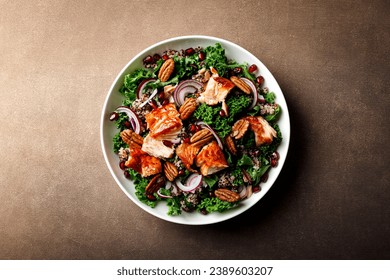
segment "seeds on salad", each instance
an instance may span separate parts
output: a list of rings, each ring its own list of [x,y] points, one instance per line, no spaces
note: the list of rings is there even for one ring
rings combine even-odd
[[[249,66],[248,71],[251,73],[255,72],[255,70],[256,72],[258,68],[257,67],[255,64],[253,64]]]
[[[258,76],[256,79],[256,81],[260,87],[264,82],[264,77],[262,76]]]

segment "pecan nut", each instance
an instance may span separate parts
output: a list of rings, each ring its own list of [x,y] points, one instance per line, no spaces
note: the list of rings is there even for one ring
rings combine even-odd
[[[162,65],[159,71],[158,77],[162,83],[168,81],[169,77],[170,77],[174,70],[174,61],[171,57],[170,59],[167,59]]]
[[[241,119],[234,123],[234,124],[232,128],[231,137],[238,139],[242,138],[248,129],[249,127],[249,121],[245,119]]]
[[[230,79],[235,85],[236,86],[245,93],[248,94],[250,94],[252,91],[250,86],[243,80],[235,76],[231,76]]]
[[[181,119],[184,120],[188,119],[196,109],[197,107],[197,103],[195,98],[187,98],[183,104],[180,108],[179,111]]]
[[[227,147],[228,150],[234,155],[238,154],[237,153],[237,151],[236,146],[232,137],[231,136],[227,136],[225,139],[225,143]]]
[[[174,181],[175,179],[178,175],[178,170],[176,166],[172,163],[167,161],[164,165],[164,173],[166,178],[170,181]]]
[[[164,187],[165,181],[164,177],[160,174],[156,174],[151,180],[148,184],[145,189],[145,192],[146,196],[153,196],[153,194],[157,192],[160,188]]]
[[[143,137],[136,133],[130,129],[126,129],[121,132],[120,135],[122,139],[130,148],[134,147],[135,148],[141,148],[143,144]]]
[[[236,202],[240,200],[240,195],[237,193],[230,190],[221,188],[214,191],[215,196],[221,200],[223,201],[232,202],[230,203]]]
[[[205,144],[209,142],[213,139],[213,135],[210,130],[205,128],[197,132],[190,138],[190,142],[196,146],[199,145],[203,146]]]

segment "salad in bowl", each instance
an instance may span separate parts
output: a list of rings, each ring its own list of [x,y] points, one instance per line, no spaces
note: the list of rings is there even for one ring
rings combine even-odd
[[[153,209],[164,206],[165,219],[173,221],[177,217],[185,216],[184,220],[189,220],[192,215],[197,215],[196,221],[187,223],[199,223],[200,216],[224,215],[246,207],[247,202],[258,196],[257,202],[269,187],[264,190],[271,170],[281,168],[279,161],[283,164],[287,151],[279,153],[279,149],[285,140],[285,135],[278,122],[287,109],[283,96],[267,87],[267,75],[263,75],[263,65],[236,60],[228,56],[223,40],[214,40],[207,44],[187,46],[186,48],[170,48],[168,44],[146,51],[139,56],[140,65],[121,75],[116,81],[117,91],[110,93],[120,96],[121,102],[109,112],[106,107],[102,121],[114,131],[109,146],[111,155],[115,155],[117,163],[109,168],[115,169],[115,177],[120,176],[120,185],[127,181],[131,184],[125,188],[139,204],[153,214]],[[159,217],[164,215],[159,209]],[[279,99],[285,104],[280,106]],[[104,150],[108,143],[104,143]]]

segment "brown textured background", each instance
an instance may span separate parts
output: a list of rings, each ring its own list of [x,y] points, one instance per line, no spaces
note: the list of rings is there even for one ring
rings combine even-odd
[[[389,120],[389,87],[390,1],[113,1],[0,1],[0,259],[339,259],[390,259]],[[183,226],[162,221],[144,212],[129,200],[112,179],[102,156],[99,138],[100,114],[107,91],[119,71],[136,54],[149,45],[170,37],[193,34],[211,35],[230,40],[246,48],[266,64],[279,82],[287,100],[291,114],[292,138],[288,159],[279,179],[268,194],[255,207],[238,217],[220,224],[205,226]]]

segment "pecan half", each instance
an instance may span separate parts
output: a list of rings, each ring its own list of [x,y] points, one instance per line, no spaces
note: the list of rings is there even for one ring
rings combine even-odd
[[[178,175],[178,171],[176,166],[172,163],[167,161],[164,165],[164,173],[166,178],[170,181],[174,181],[175,179]]]
[[[162,65],[159,71],[158,77],[162,83],[168,81],[169,77],[170,77],[174,70],[174,61],[171,57],[170,59],[166,60]]]
[[[243,137],[245,133],[248,129],[249,125],[249,121],[245,119],[241,119],[237,121],[236,121],[233,126],[232,128],[231,137],[236,138],[234,139],[239,139]]]
[[[248,94],[250,94],[252,91],[250,87],[246,82],[239,78],[235,76],[231,76],[230,79],[237,87],[245,93]]]
[[[221,200],[223,201],[232,202],[236,202],[240,200],[240,198],[239,194],[230,190],[221,188],[223,189],[218,189],[214,191],[215,196]]]
[[[130,148],[132,147],[137,148],[141,148],[143,143],[143,139],[142,136],[141,136],[130,129],[126,129],[121,132],[120,135],[122,139]]]
[[[154,176],[148,184],[145,189],[145,193],[149,198],[149,196],[153,196],[153,194],[157,192],[160,188],[164,187],[165,181],[164,177],[160,174],[158,174]]]
[[[184,120],[188,119],[196,109],[197,107],[196,99],[194,98],[187,98],[183,104],[180,108],[179,111],[181,119]]]
[[[227,147],[228,150],[234,155],[238,154],[237,153],[237,151],[233,138],[231,136],[227,136],[225,139],[225,143]]]
[[[202,129],[194,134],[190,139],[190,141],[192,144],[192,145],[197,147],[201,147],[206,144],[211,142],[214,136],[213,135],[210,130],[206,129]]]

